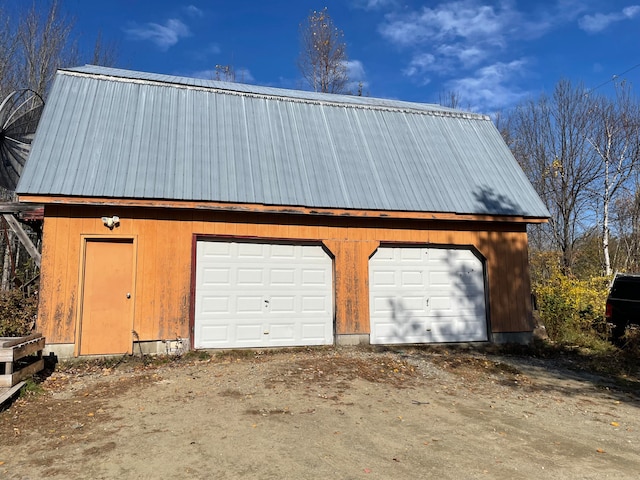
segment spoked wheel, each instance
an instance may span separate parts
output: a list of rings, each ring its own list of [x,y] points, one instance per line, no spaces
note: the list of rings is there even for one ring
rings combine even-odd
[[[0,187],[14,192],[30,150],[31,146],[44,104],[42,97],[34,91],[26,89],[15,91],[7,96],[0,105]]]

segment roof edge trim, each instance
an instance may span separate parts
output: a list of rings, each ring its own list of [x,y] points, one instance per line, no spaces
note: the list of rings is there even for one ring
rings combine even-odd
[[[68,196],[19,194],[20,203],[27,203],[88,206],[165,208],[176,209],[188,209],[245,213],[261,213],[356,218],[403,219],[430,220],[494,222],[521,223],[544,223],[548,221],[547,217],[531,217],[520,215],[467,214],[451,212],[382,211],[378,210],[358,210],[258,204],[245,204],[183,200],[179,201],[174,201],[162,199],[127,199],[96,197],[72,197]]]
[[[142,79],[99,73],[80,72],[66,69],[59,69],[57,73],[68,76],[90,78],[101,80],[155,86],[170,86],[187,90],[199,91],[271,100],[276,100],[333,107],[345,107],[357,109],[393,112],[419,114],[438,117],[461,118],[465,119],[491,121],[491,118],[487,115],[469,112],[438,110],[423,110],[406,107],[397,107],[378,105],[366,105],[335,101],[331,101],[297,98],[284,95],[270,95],[253,92],[247,92],[217,87],[210,87],[191,85],[175,82],[146,79]]]

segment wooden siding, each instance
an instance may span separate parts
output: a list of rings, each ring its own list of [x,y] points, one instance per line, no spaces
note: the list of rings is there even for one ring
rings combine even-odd
[[[134,307],[134,329],[141,341],[190,337],[191,295],[194,239],[195,235],[304,241],[323,244],[334,256],[336,334],[369,333],[368,260],[380,244],[427,244],[473,246],[486,260],[490,328],[492,332],[523,332],[532,330],[530,288],[528,268],[526,224],[518,222],[485,222],[297,215],[278,213],[227,212],[185,209],[167,209],[113,206],[108,207],[59,205],[50,205],[45,207],[42,274],[38,327],[47,338],[48,343],[75,343],[81,272],[81,245],[83,236],[135,238],[137,243],[137,265]],[[111,230],[102,225],[101,216],[120,216],[120,226]]]

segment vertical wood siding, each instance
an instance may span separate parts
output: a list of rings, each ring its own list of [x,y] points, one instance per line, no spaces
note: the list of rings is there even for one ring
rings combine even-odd
[[[378,219],[271,214],[216,212],[211,211],[122,207],[92,207],[47,205],[45,213],[40,304],[38,325],[49,343],[75,343],[79,285],[82,276],[81,236],[130,237],[137,240],[137,264],[134,312],[134,329],[141,340],[158,340],[190,336],[190,309],[194,236],[237,237],[315,242],[324,245],[334,258],[336,334],[369,333],[368,260],[380,244],[427,244],[473,246],[486,260],[489,314],[491,332],[523,332],[532,330],[531,307],[526,228],[523,223],[466,222]],[[120,226],[111,230],[103,226],[100,217],[113,215],[120,216]]]

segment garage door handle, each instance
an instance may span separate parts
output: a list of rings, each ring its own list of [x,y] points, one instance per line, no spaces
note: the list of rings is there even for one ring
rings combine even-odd
[[[426,307],[429,307],[429,300],[431,299],[427,298],[426,301]]]

